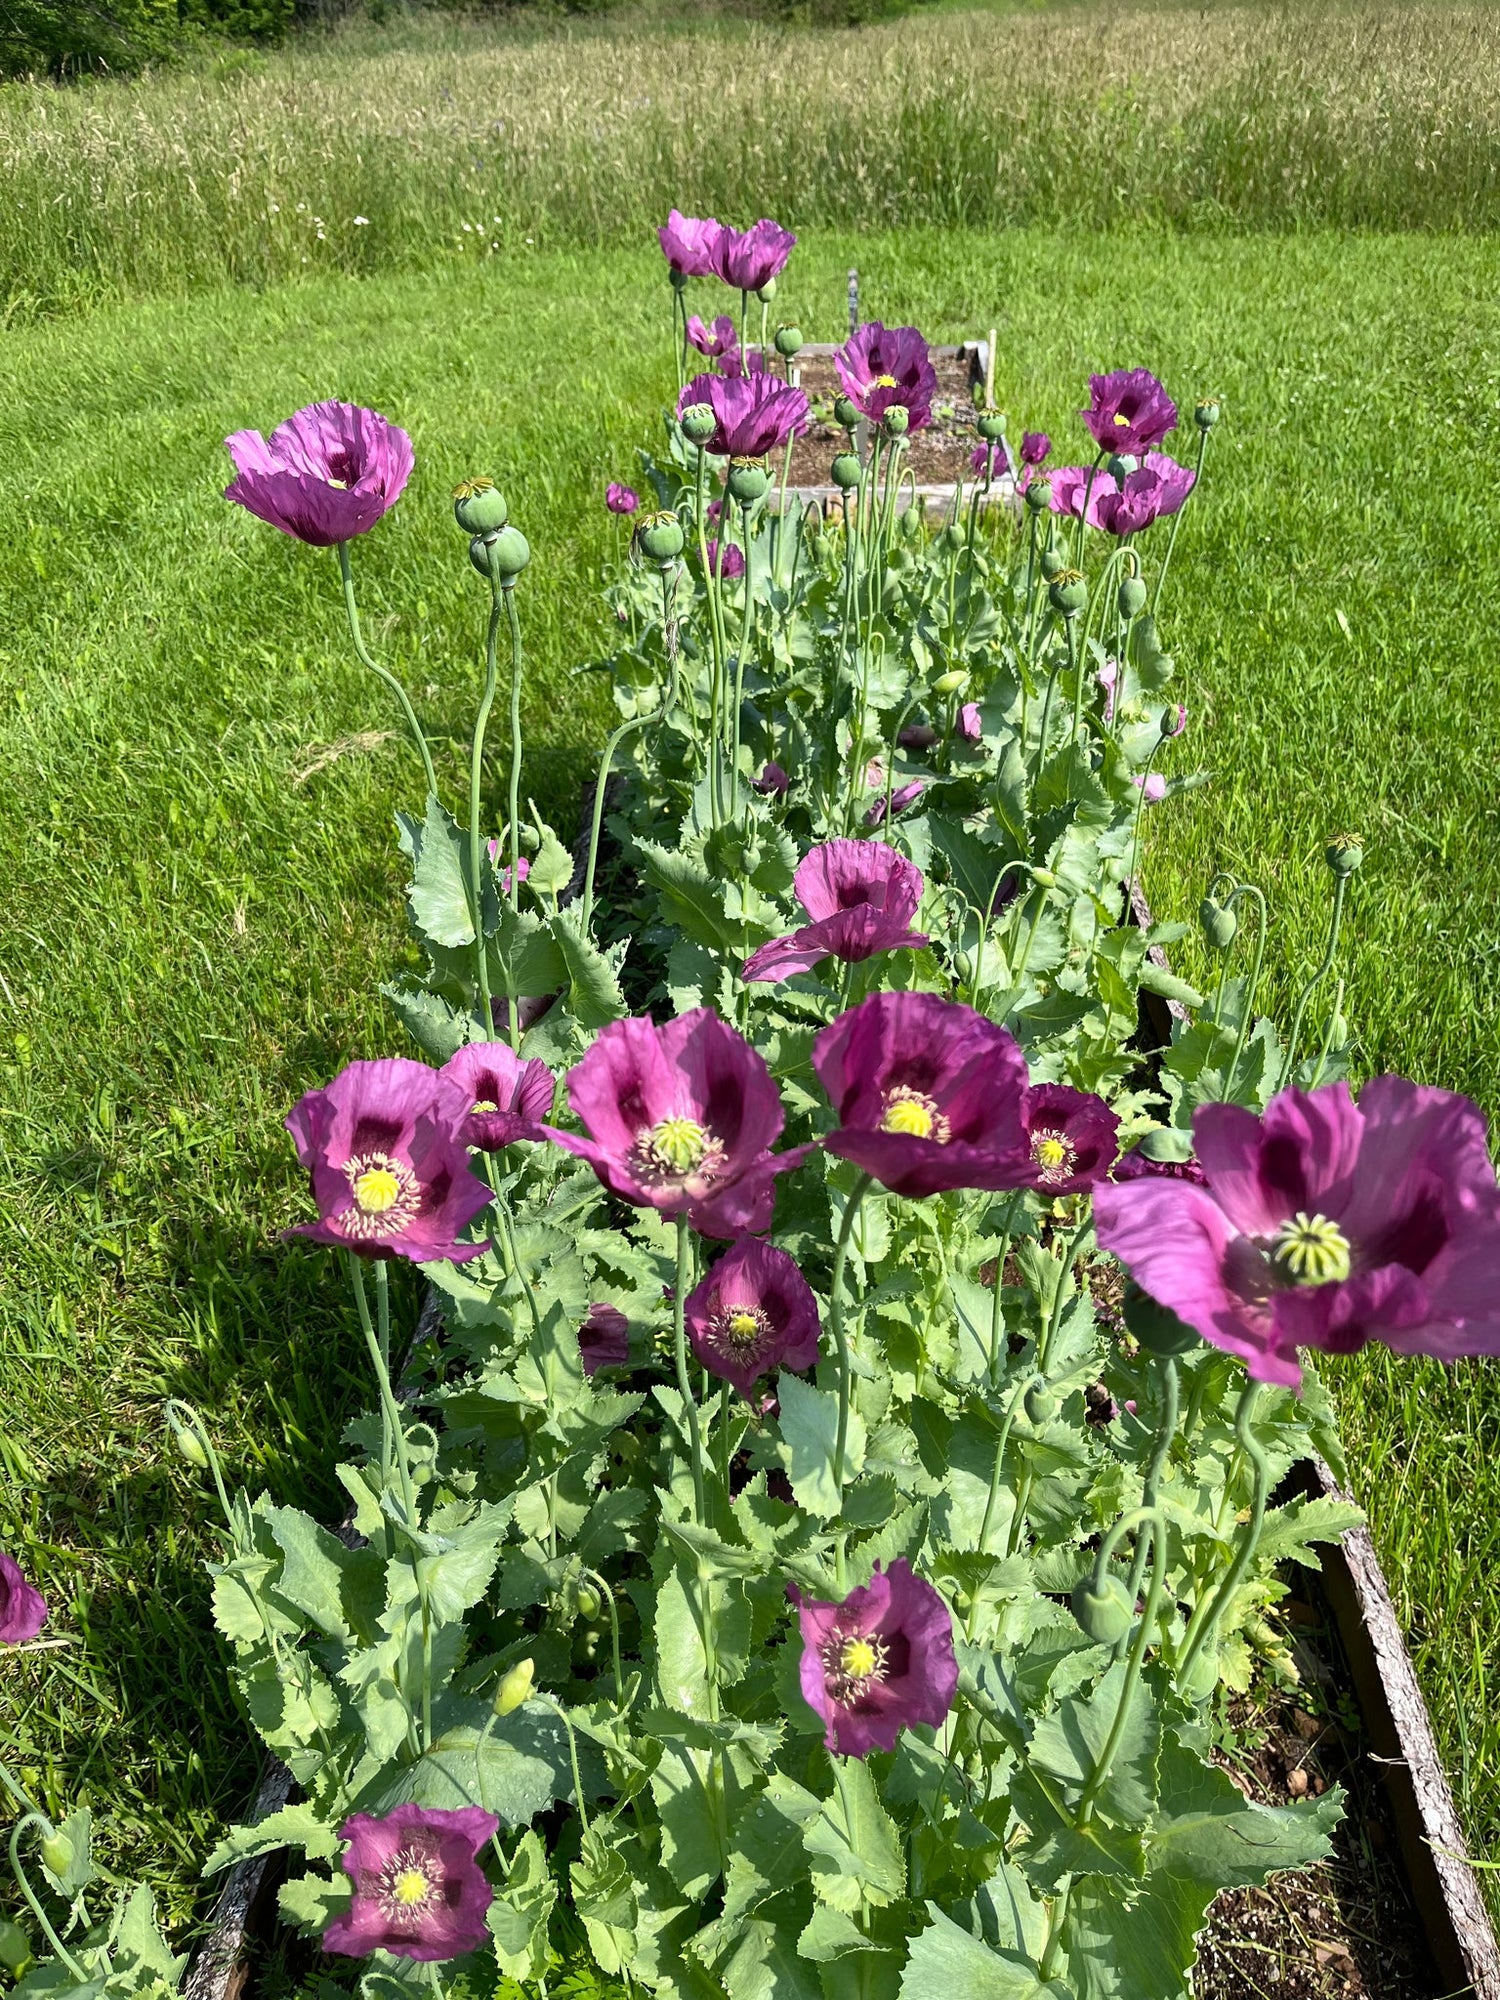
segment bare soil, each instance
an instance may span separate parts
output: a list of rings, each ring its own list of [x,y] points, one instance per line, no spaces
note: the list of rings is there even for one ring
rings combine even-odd
[[[978,441],[974,428],[975,408],[972,398],[969,358],[954,349],[937,350],[932,354],[937,383],[932,424],[909,436],[903,460],[921,486],[952,484],[957,478],[973,479],[970,457]],[[812,355],[798,358],[801,384],[813,409],[810,430],[794,444],[789,484],[798,487],[829,485],[831,460],[845,448],[845,434],[832,418],[832,401],[841,390],[831,355]]]

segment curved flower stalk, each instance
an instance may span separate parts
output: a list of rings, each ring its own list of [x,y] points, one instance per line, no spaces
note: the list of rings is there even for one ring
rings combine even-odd
[[[809,970],[828,955],[850,965],[891,949],[920,948],[929,942],[927,935],[910,929],[923,893],[923,876],[916,866],[884,842],[835,839],[811,850],[797,868],[793,886],[812,922],[795,932],[762,945],[743,966],[745,982],[775,982]]]
[[[941,1725],[950,1711],[959,1681],[950,1608],[937,1589],[915,1574],[905,1558],[883,1567],[877,1562],[871,1580],[836,1603],[808,1597],[792,1584],[787,1593],[797,1607],[803,1646],[799,1678],[804,1698],[825,1723],[825,1747],[835,1755],[864,1758],[874,1749],[892,1750],[902,1730],[917,1724]]]
[[[478,1949],[490,1940],[486,1915],[495,1893],[478,1864],[478,1854],[499,1829],[499,1818],[475,1806],[445,1811],[404,1803],[380,1819],[360,1812],[349,1817],[339,1831],[348,1848],[341,1862],[354,1887],[350,1906],[327,1925],[322,1940],[326,1953],[364,1958],[378,1951],[414,1961],[442,1962]]]
[[[1300,1387],[1299,1346],[1350,1354],[1376,1339],[1398,1352],[1442,1357],[1500,1354],[1500,1201],[1482,1113],[1467,1098],[1388,1075],[1366,1084],[1357,1104],[1344,1083],[1280,1093],[1261,1117],[1231,1104],[1204,1104],[1193,1117],[1194,1148],[1205,1184],[1150,1175],[1100,1187],[1095,1198],[1099,1242],[1118,1257],[1144,1290],[1211,1342],[1243,1358],[1252,1379]]]
[[[792,1256],[752,1237],[738,1242],[718,1260],[685,1303],[690,1348],[702,1366],[753,1404],[758,1385],[770,1372],[784,1368],[798,1372],[811,1368],[818,1359],[821,1328],[815,1296]]]

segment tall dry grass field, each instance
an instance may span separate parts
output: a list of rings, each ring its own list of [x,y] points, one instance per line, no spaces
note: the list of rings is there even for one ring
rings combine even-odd
[[[0,308],[12,320],[72,309],[105,296],[281,280],[303,272],[412,270],[528,245],[606,244],[639,235],[673,203],[741,218],[770,211],[796,226],[1071,224],[1094,232],[1161,220],[1181,227],[1490,229],[1500,222],[1500,34],[1493,8],[1356,6],[1343,11],[1089,9],[1075,13],[946,12],[870,29],[817,36],[712,23],[696,33],[632,21],[568,33],[413,23],[398,44],[342,35],[181,71],[78,89],[0,88]]]

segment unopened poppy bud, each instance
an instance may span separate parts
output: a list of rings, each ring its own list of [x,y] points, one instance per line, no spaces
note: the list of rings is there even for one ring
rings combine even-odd
[[[1215,950],[1228,950],[1238,932],[1238,918],[1232,909],[1223,907],[1212,898],[1206,896],[1200,905],[1199,916],[1200,926],[1207,943]]]
[[[1051,483],[1043,479],[1032,479],[1025,488],[1025,504],[1035,514],[1040,514],[1050,508],[1052,497]]]
[[[1117,602],[1120,616],[1128,621],[1138,616],[1145,606],[1148,594],[1145,583],[1138,577],[1127,577],[1121,582],[1117,595]]]
[[[1026,1392],[1024,1400],[1025,1413],[1032,1424],[1041,1425],[1050,1421],[1056,1414],[1059,1407],[1057,1396],[1044,1384],[1035,1382]]]
[[[1062,550],[1053,544],[1042,551],[1039,564],[1043,577],[1050,581],[1056,578],[1066,567],[1066,559]]]
[[[1213,428],[1220,419],[1221,411],[1220,403],[1217,397],[1210,396],[1200,400],[1194,407],[1194,422],[1201,431],[1206,432]]]
[[[783,324],[778,328],[774,337],[774,346],[778,355],[785,359],[793,359],[805,343],[801,329],[793,325]]]
[[[748,506],[765,494],[770,484],[769,476],[763,465],[753,461],[732,461],[727,483],[730,496],[742,506]]]
[[[976,430],[980,438],[988,442],[998,441],[1005,435],[1006,419],[1003,414],[996,412],[983,412],[976,419]]]
[[[167,1421],[176,1449],[184,1461],[197,1470],[206,1470],[209,1465],[208,1455],[199,1435],[169,1409],[167,1413]]]
[[[1324,853],[1328,865],[1336,877],[1347,877],[1359,868],[1363,859],[1363,848],[1361,838],[1352,834],[1341,834],[1330,841]]]
[[[1066,568],[1058,572],[1049,585],[1049,599],[1054,609],[1069,618],[1076,616],[1085,608],[1087,601],[1087,585],[1081,573]]]
[[[521,1707],[532,1695],[534,1680],[534,1661],[528,1657],[515,1664],[502,1678],[496,1690],[493,1706],[496,1717],[503,1718]]]
[[[810,538],[808,546],[813,560],[820,564],[827,559],[831,545],[827,537],[821,534],[816,534]]]
[[[689,405],[679,416],[679,424],[685,438],[694,445],[705,445],[712,436],[717,426],[717,418],[713,409],[708,403]]]
[[[766,280],[756,291],[755,295],[758,301],[763,304],[770,304],[774,299],[778,289],[777,277],[773,275]]]
[[[862,469],[858,457],[852,453],[844,453],[837,456],[832,463],[831,476],[835,485],[846,493],[859,485],[862,474]]]
[[[61,1880],[66,1878],[74,1863],[76,1851],[72,1839],[61,1831],[53,1829],[40,1842],[40,1853],[45,1866],[53,1876]]]
[[[688,279],[686,272],[674,264],[670,268],[670,282],[673,289],[679,293],[683,292],[687,289]]]
[[[894,404],[886,410],[881,420],[882,429],[889,438],[904,437],[910,426],[910,413],[903,405]]]
[[[955,669],[944,673],[933,682],[934,692],[945,697],[958,693],[967,686],[969,678],[968,671]]]
[[[1196,1704],[1208,1701],[1217,1687],[1220,1675],[1219,1659],[1216,1650],[1206,1647],[1198,1654],[1185,1676],[1179,1675],[1176,1682],[1178,1690],[1190,1701]]]
[[[677,516],[670,512],[659,512],[644,518],[636,532],[636,544],[641,554],[649,560],[661,563],[673,561],[681,552],[684,545],[684,532]]]
[[[455,517],[459,526],[472,536],[495,532],[507,525],[508,513],[506,500],[493,481],[486,478],[477,478],[458,484],[453,493]]]
[[[913,502],[904,509],[899,518],[899,526],[902,533],[907,539],[915,539],[919,534],[923,525],[923,510],[918,503]]]
[[[1080,1583],[1071,1594],[1071,1609],[1081,1629],[1094,1643],[1112,1647],[1125,1637],[1134,1622],[1134,1607],[1124,1584],[1115,1576],[1105,1576],[1096,1590],[1091,1578]]]
[[[519,529],[512,525],[505,525],[489,542],[490,573],[498,579],[503,587],[510,588],[532,558],[529,544]]]
[[[861,420],[861,413],[853,401],[847,395],[841,395],[835,399],[833,407],[835,421],[847,431],[853,431]]]
[[[603,1607],[598,1594],[589,1584],[583,1584],[578,1587],[576,1594],[576,1602],[579,1615],[585,1621],[591,1623],[598,1617]]]
[[[951,553],[961,550],[965,544],[964,530],[955,522],[950,522],[943,530],[938,539],[942,549]]]
[[[1138,469],[1138,462],[1133,456],[1126,454],[1113,454],[1108,461],[1106,469],[1112,478],[1120,483]]]
[[[20,1977],[33,1961],[33,1954],[26,1935],[17,1924],[8,1919],[0,1918],[0,1965],[16,1977]]]

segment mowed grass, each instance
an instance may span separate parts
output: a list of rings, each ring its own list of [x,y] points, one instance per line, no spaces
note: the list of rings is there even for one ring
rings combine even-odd
[[[347,657],[332,563],[221,503],[223,434],[331,392],[374,403],[413,431],[419,463],[402,505],[355,553],[368,630],[434,724],[452,780],[476,687],[482,593],[447,507],[451,482],[478,469],[500,478],[536,553],[521,590],[529,656],[530,791],[565,827],[606,712],[599,682],[574,676],[601,648],[596,568],[610,541],[601,488],[652,432],[670,371],[660,261],[646,249],[502,260],[435,276],[303,284],[129,309],[13,335],[1,360],[0,844],[8,911],[0,962],[0,1227],[7,1241],[0,1338],[7,1401],[0,1534],[47,1586],[68,1651],[0,1665],[7,1761],[51,1809],[85,1795],[107,1819],[109,1858],[152,1875],[180,1919],[216,1822],[240,1807],[255,1771],[208,1626],[199,1565],[215,1544],[199,1483],[170,1459],[159,1416],[168,1392],[203,1403],[238,1477],[327,1504],[338,1422],[363,1394],[334,1263],[277,1235],[305,1204],[280,1118],[297,1094],[349,1058],[401,1048],[374,991],[404,946],[391,812],[417,792],[386,696]],[[1165,613],[1192,722],[1174,767],[1211,769],[1213,783],[1153,815],[1146,888],[1161,915],[1191,918],[1211,867],[1240,871],[1272,895],[1271,990],[1284,1001],[1319,951],[1328,906],[1324,838],[1352,826],[1367,839],[1342,962],[1364,1070],[1397,1068],[1499,1107],[1495,661],[1500,519],[1500,246],[1487,240],[935,231],[805,240],[784,289],[809,338],[838,333],[848,264],[860,265],[866,313],[950,337],[1000,327],[999,385],[1015,422],[1073,442],[1088,368],[1149,363],[1187,403],[1210,387],[1225,399],[1205,492],[1183,526]],[[1500,1648],[1496,1373],[1375,1361],[1338,1371],[1352,1467],[1373,1519],[1477,1850],[1500,1853],[1500,1725],[1486,1691]]]
[[[710,8],[632,8],[598,23],[432,19],[300,39],[265,57],[241,50],[157,76],[70,89],[0,86],[0,317],[16,321],[89,306],[101,298],[338,272],[364,276],[478,265],[503,252],[612,245],[643,236],[671,204],[744,222],[765,212],[796,228],[1049,226],[1106,232],[1154,221],[1196,231],[1338,226],[1476,232],[1500,225],[1500,44],[1491,7],[1358,1],[1186,6],[1136,3],[921,10],[880,27],[818,34],[753,25]]]

